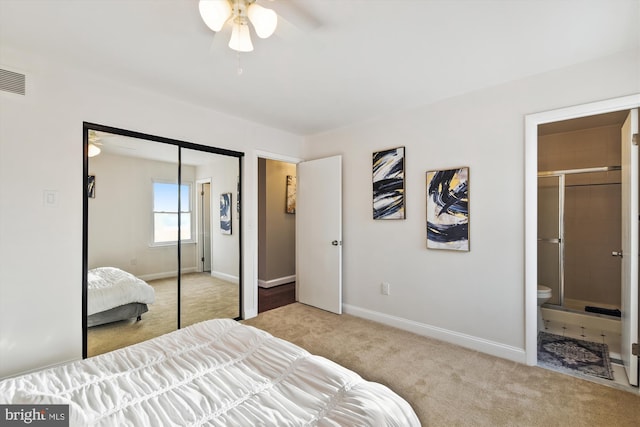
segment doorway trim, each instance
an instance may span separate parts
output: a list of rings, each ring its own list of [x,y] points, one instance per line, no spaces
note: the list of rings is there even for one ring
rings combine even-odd
[[[207,218],[203,218],[202,211],[203,213],[202,197],[196,197],[197,231],[197,252],[201,259],[199,262],[200,267],[198,271],[205,272],[203,266],[204,260],[202,259],[204,246],[204,232],[203,221]],[[211,214],[213,205],[212,202],[212,178],[204,178],[196,180],[196,188],[197,196],[201,196],[201,191],[204,191],[204,185],[209,183],[209,199],[210,201],[209,206],[210,238],[211,240],[211,231],[212,227]],[[210,239],[209,256],[211,257],[211,241]],[[208,262],[212,263],[211,259]]]
[[[543,112],[525,115],[525,143],[524,164],[525,174],[524,178],[525,190],[525,309],[525,352],[526,364],[532,366],[537,365],[537,221],[538,128],[539,125],[560,121],[640,107],[640,93],[637,94]]]

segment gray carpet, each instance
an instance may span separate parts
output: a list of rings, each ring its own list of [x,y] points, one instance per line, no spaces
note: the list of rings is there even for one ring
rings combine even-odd
[[[365,378],[385,384],[409,402],[425,427],[456,426],[565,427],[578,426],[637,427],[640,419],[640,394],[617,389],[538,367],[527,366],[348,315],[337,315],[296,303],[259,314],[256,318],[243,321],[303,347],[313,353],[327,357],[356,372]]]
[[[142,314],[142,320],[137,322],[133,319],[116,322],[89,328],[87,333],[88,343],[88,356],[92,356],[146,340],[173,331],[177,328],[177,287],[175,278],[147,281],[154,288],[156,297],[155,303],[149,305],[149,312]],[[207,273],[194,273],[183,275],[181,281],[182,298],[181,313],[181,328],[205,320],[216,318],[235,318],[239,316],[239,298],[238,285],[212,277]]]

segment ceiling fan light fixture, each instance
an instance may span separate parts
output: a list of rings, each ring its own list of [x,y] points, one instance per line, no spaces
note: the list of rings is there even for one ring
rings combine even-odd
[[[253,25],[257,35],[261,38],[268,38],[274,33],[277,26],[277,14],[273,10],[265,8],[252,2],[248,7],[247,12],[247,16]]]
[[[220,31],[225,23],[229,18],[232,12],[231,6],[227,0],[199,0],[199,11],[202,18],[206,25],[212,30],[216,32]]]
[[[92,143],[89,143],[88,146],[88,154],[87,152],[88,157],[94,157],[100,154],[101,150],[99,147]]]
[[[236,19],[233,24],[232,33],[228,46],[232,49],[239,52],[248,52],[253,51],[253,46],[251,41],[249,27],[247,22],[241,19]]]

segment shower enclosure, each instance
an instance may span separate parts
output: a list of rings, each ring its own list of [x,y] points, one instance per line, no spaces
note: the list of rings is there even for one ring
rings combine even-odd
[[[579,311],[615,310],[620,308],[620,262],[615,255],[620,249],[621,194],[619,166],[539,172],[538,177],[538,283],[552,289],[553,297],[546,303],[553,307]]]

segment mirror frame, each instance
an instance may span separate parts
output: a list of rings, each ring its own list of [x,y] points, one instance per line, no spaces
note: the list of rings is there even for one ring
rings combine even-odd
[[[83,190],[82,274],[82,358],[86,360],[88,346],[87,329],[87,293],[88,257],[88,184],[89,162],[88,152],[89,138],[89,130],[99,131],[134,138],[173,145],[178,147],[178,159],[179,171],[181,164],[181,148],[238,158],[239,167],[238,180],[238,203],[240,211],[239,220],[239,281],[239,310],[237,320],[242,319],[243,291],[243,241],[242,237],[243,223],[242,207],[243,203],[241,195],[243,170],[242,165],[243,152],[202,145],[189,142],[139,132],[88,122],[83,122]],[[181,245],[178,239],[177,250],[178,265],[181,266]],[[180,329],[180,304],[178,300],[177,329]],[[177,280],[178,295],[180,291],[180,267]]]

